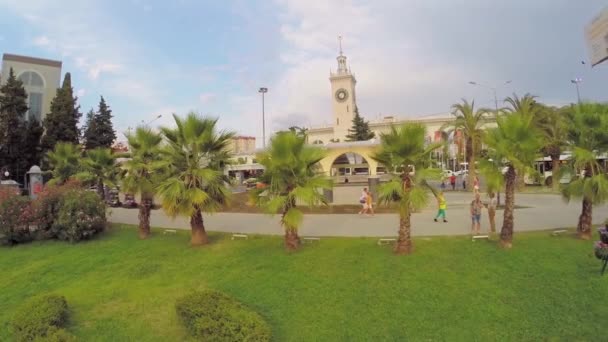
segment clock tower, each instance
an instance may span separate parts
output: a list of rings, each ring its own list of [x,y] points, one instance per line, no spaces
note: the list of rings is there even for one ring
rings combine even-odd
[[[334,129],[334,139],[339,139],[340,142],[345,141],[349,130],[352,126],[356,105],[356,101],[355,90],[356,80],[346,63],[346,56],[343,55],[341,41],[343,37],[339,36],[339,55],[337,58],[338,68],[335,73],[330,71],[330,78],[334,119],[333,125]]]

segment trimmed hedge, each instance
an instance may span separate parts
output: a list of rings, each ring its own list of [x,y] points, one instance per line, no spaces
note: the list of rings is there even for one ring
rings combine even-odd
[[[192,336],[202,341],[270,341],[271,333],[270,327],[261,316],[225,294],[210,290],[193,292],[176,300],[176,308],[177,314]]]
[[[63,296],[53,295],[47,295],[34,298],[22,305],[16,312],[11,322],[14,337],[16,341],[32,341],[37,339],[55,336],[57,341],[62,341],[60,337],[66,333],[60,329],[66,324],[68,317],[68,309],[67,302]]]

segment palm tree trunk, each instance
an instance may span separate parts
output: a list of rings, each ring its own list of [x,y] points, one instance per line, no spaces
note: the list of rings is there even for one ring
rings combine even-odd
[[[101,178],[97,180],[97,192],[99,196],[100,196],[103,201],[105,201],[105,191],[103,182]]]
[[[295,203],[292,202],[286,206],[283,210],[281,218],[281,222],[284,226],[285,230],[285,234],[284,238],[285,248],[289,251],[294,251],[298,249],[300,245],[300,240],[297,227],[293,227],[285,223],[284,218],[290,208],[295,207]]]
[[[592,215],[592,211],[593,207],[592,205],[592,201],[585,196],[582,201],[582,208],[577,228],[578,237],[585,240],[591,239]]]
[[[150,234],[150,221],[151,201],[148,197],[141,194],[141,202],[139,208],[139,216],[138,214],[139,222],[139,239],[147,239]]]
[[[559,157],[560,159],[560,155],[553,155],[551,156],[552,162],[552,188],[555,192],[559,191],[560,179],[559,174],[560,162]]]
[[[207,234],[205,230],[204,223],[201,210],[197,208],[195,212],[191,217],[190,221],[191,229],[191,245],[194,246],[204,245],[208,243],[208,239]]]
[[[411,238],[411,215],[408,209],[408,213],[401,213],[400,216],[398,236],[397,242],[395,246],[394,252],[399,255],[406,255],[411,253],[413,248]]]
[[[500,235],[501,241],[501,246],[505,248],[511,248],[512,246],[513,231],[514,225],[514,199],[515,187],[516,175],[515,170],[513,166],[509,166],[506,176],[505,203],[504,211],[503,224]]]

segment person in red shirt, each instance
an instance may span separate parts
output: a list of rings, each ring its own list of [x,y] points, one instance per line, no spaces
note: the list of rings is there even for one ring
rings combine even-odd
[[[450,183],[453,191],[454,189],[455,191],[456,181],[456,177],[453,173],[450,177]]]

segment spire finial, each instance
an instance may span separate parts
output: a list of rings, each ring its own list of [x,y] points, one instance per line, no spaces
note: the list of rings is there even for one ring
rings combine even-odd
[[[339,46],[339,51],[341,57],[343,55],[342,46],[342,36],[340,35],[338,36]]]

